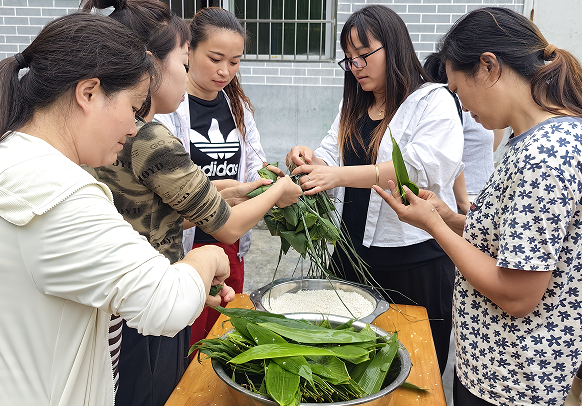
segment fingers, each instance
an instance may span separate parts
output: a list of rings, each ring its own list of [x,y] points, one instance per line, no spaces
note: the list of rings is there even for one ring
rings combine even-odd
[[[268,169],[272,172],[276,174],[279,177],[284,177],[285,175],[283,171],[279,168],[271,165],[268,165]]]
[[[221,299],[220,295],[213,296],[207,295],[205,305],[209,307],[215,308],[221,305]]]
[[[265,185],[271,184],[273,180],[262,178],[260,178],[260,179],[242,184],[241,187],[245,193],[245,194],[251,191],[256,189],[258,187]]]
[[[291,162],[299,166],[305,163],[310,164],[313,158],[313,154],[312,150],[308,147],[304,146],[297,146],[293,147],[286,157],[286,166],[289,166]],[[305,161],[301,160],[302,156]]]
[[[301,174],[302,173],[309,174],[315,169],[313,166],[309,165],[307,165],[302,162],[302,165],[299,166],[292,171],[291,175]]]
[[[219,293],[219,295],[222,299],[222,301],[229,302],[233,300],[235,296],[235,292],[233,288],[225,284],[224,283],[223,287]]]

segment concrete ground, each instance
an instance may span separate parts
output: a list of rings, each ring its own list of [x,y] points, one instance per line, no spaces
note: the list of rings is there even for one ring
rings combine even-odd
[[[282,256],[276,275],[274,274],[279,255],[280,243],[280,238],[272,236],[261,221],[253,230],[253,235],[251,248],[245,257],[245,277],[243,293],[249,294],[253,291],[266,285],[275,279],[301,276],[301,258],[299,254],[291,248],[286,255]],[[447,405],[452,406],[452,390],[454,355],[454,345],[452,343],[449,354],[449,362],[442,378],[445,395],[447,399]],[[306,271],[309,265],[308,261],[304,260],[303,269]]]
[[[282,256],[279,266],[275,275],[280,247],[280,238],[271,236],[268,230],[260,224],[253,229],[252,243],[249,251],[244,258],[245,262],[245,277],[243,289],[243,293],[249,294],[253,291],[266,285],[272,281],[275,276],[275,279],[301,276],[301,268],[300,255],[295,251],[291,249],[287,254]],[[303,268],[308,268],[305,264]]]

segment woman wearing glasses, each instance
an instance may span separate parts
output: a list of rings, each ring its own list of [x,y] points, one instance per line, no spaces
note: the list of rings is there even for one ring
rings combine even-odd
[[[287,154],[287,163],[292,161],[301,166],[292,173],[307,173],[300,179],[307,195],[335,188],[338,209],[342,214],[342,220],[358,253],[370,267],[373,277],[387,292],[394,303],[423,305],[427,308],[441,370],[445,369],[450,338],[454,265],[430,235],[401,222],[379,196],[369,189],[376,184],[386,189],[389,180],[396,181],[392,158],[392,145],[388,125],[402,152],[410,180],[422,188],[432,190],[452,208],[456,208],[453,190],[453,182],[462,169],[463,132],[454,101],[442,84],[428,83],[404,23],[396,13],[384,6],[372,5],[363,8],[351,15],[342,29],[340,41],[346,56],[339,64],[345,72],[343,101],[339,113],[326,136],[315,151],[305,146],[296,146]],[[336,250],[333,257],[348,280],[359,281],[344,252]],[[303,165],[302,156],[308,164]]]

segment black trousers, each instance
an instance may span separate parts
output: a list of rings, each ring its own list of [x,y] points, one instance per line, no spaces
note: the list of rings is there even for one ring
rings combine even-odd
[[[189,347],[191,327],[187,327],[174,337],[154,336],[145,336],[138,333],[135,329],[128,327],[124,321],[123,326],[119,365],[119,385],[116,397],[116,406],[163,406],[183,375],[189,363],[189,358],[187,354]]]
[[[386,265],[381,268],[377,266],[371,269],[372,275],[382,288],[386,289],[386,293],[389,297],[389,303],[424,306],[427,310],[441,375],[445,369],[448,358],[450,338],[452,326],[452,300],[455,266],[446,254],[439,257],[418,263],[412,263],[409,268],[403,269],[401,264],[397,270],[391,270],[389,257],[385,259]],[[336,250],[333,259],[343,265],[343,269],[346,280],[359,282],[359,279],[351,267],[346,265],[350,263],[342,251]]]
[[[494,404],[488,402],[474,395],[468,390],[464,386],[460,381],[457,376],[455,370],[453,385],[453,401],[455,406],[494,406]]]

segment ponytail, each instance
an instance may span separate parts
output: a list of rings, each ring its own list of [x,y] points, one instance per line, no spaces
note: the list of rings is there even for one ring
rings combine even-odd
[[[22,92],[19,79],[19,75],[21,68],[21,63],[13,56],[0,61],[0,139],[6,132],[19,127],[26,122],[32,117],[32,112],[29,104],[22,100]]]
[[[582,70],[578,62],[573,55],[564,50],[555,48],[550,44],[546,47],[552,50],[546,57],[552,61],[539,69],[534,74],[531,80],[531,93],[535,102],[545,110],[556,115],[561,115],[565,114],[582,117]]]

